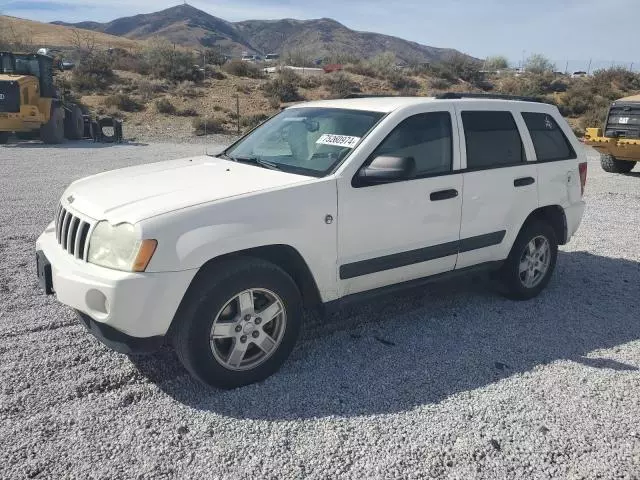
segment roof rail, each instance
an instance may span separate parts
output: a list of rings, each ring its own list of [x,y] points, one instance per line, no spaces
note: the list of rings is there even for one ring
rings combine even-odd
[[[543,103],[545,102],[539,97],[518,96],[514,95],[502,94],[469,93],[447,92],[434,97],[437,99],[461,99],[466,98],[489,99],[495,99],[510,100]]]
[[[369,98],[381,98],[392,97],[396,95],[382,94],[376,94],[356,93],[350,93],[340,98],[344,99],[348,99]]]

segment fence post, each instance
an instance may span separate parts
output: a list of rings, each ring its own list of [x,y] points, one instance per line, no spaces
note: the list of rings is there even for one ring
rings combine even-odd
[[[240,113],[239,94],[237,94],[236,97],[236,106],[237,134],[240,135]]]

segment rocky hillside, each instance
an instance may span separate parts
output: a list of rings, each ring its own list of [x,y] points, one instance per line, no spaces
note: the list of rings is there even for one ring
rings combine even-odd
[[[371,58],[383,52],[393,52],[399,60],[412,63],[437,62],[459,52],[449,49],[432,47],[381,34],[354,31],[332,19],[302,20],[253,20],[231,23],[188,5],[181,5],[158,12],[117,19],[108,23],[84,22],[73,24],[54,22],[59,25],[71,26],[134,39],[146,39],[152,37],[163,37],[174,43],[189,46],[219,46],[224,53],[237,55],[244,51],[264,54],[269,53],[283,53],[303,50],[308,57],[319,58],[340,54],[360,58]]]

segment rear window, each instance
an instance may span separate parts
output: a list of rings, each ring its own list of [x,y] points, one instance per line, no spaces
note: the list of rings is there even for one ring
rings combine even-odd
[[[525,157],[523,145],[516,123],[511,113],[506,111],[466,111],[461,113],[465,135],[467,155],[467,169],[481,169],[519,164],[525,161]]]
[[[548,161],[572,159],[576,158],[576,154],[568,140],[552,116],[542,113],[523,112],[522,115],[529,131],[535,148],[536,156],[538,161]]]

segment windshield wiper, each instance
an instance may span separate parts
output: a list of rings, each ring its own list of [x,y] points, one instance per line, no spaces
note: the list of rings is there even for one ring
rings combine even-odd
[[[240,156],[226,156],[230,159],[237,162],[253,164],[258,165],[264,168],[275,170],[280,170],[279,166],[275,163],[264,160],[254,156],[248,156],[244,157]]]
[[[222,158],[228,160],[233,160],[233,158],[229,156],[229,155],[224,152],[218,153],[220,154],[215,155],[215,157]]]

